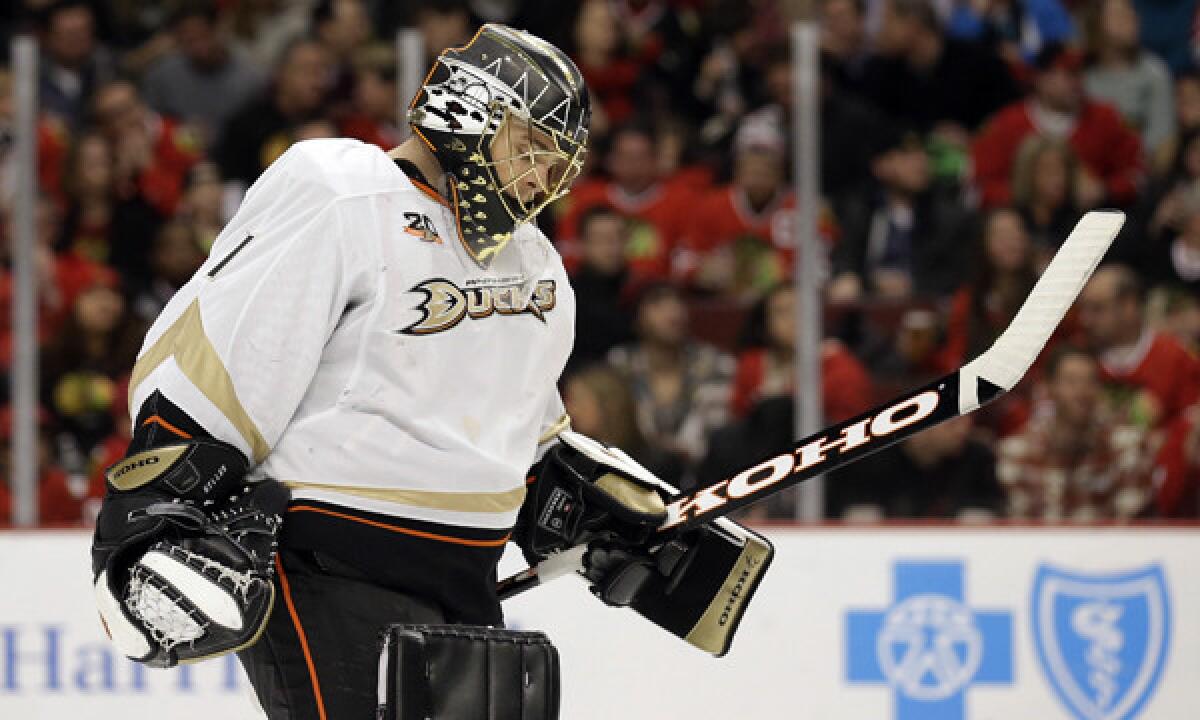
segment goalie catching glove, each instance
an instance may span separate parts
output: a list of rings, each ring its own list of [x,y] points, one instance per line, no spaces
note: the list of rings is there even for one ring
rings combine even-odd
[[[118,649],[131,659],[155,667],[168,667],[238,650],[256,640],[268,620],[275,596],[271,578],[276,535],[288,497],[286,489],[277,482],[246,483],[247,459],[231,444],[197,437],[184,443],[158,447],[129,456],[106,471],[107,494],[98,519],[92,548],[94,587],[102,622]]]
[[[531,565],[584,545],[581,574],[591,583],[592,593],[609,605],[629,606],[647,619],[698,648],[717,656],[725,655],[750,600],[774,555],[769,540],[723,517],[681,534],[659,534],[658,528],[666,518],[665,500],[678,493],[618,449],[608,448],[583,435],[566,430],[533,471],[534,480],[519,519],[515,538]]]

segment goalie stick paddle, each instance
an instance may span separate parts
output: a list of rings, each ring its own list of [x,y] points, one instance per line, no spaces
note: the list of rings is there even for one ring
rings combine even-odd
[[[1086,213],[1063,243],[1008,326],[989,349],[954,372],[872,410],[798,441],[791,449],[744,470],[730,478],[679,496],[667,504],[668,517],[658,529],[660,536],[678,534],[820,474],[842,467],[950,418],[967,414],[1012,389],[1028,371],[1118,234],[1126,216],[1120,211],[1103,210]],[[552,558],[500,582],[497,589],[502,600],[570,571],[571,564]]]

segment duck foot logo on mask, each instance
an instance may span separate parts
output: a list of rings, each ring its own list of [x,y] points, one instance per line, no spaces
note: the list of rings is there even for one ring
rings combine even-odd
[[[1061,701],[1079,720],[1122,720],[1135,718],[1153,694],[1167,658],[1170,623],[1169,597],[1162,567],[1156,564],[1128,572],[1083,574],[1042,564],[1038,569],[1033,590],[1031,614],[1035,642],[1041,666]]]

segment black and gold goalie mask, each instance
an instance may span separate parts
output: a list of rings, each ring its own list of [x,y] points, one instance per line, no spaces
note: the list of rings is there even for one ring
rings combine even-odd
[[[580,72],[566,54],[534,35],[498,24],[486,24],[464,47],[446,50],[439,56],[411,107],[409,122],[436,156],[447,175],[463,240],[475,260],[485,267],[507,243],[517,225],[530,221],[549,203],[565,194],[583,167],[590,112],[589,97]]]

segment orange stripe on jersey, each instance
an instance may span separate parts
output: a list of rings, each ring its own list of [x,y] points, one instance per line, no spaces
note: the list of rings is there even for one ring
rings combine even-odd
[[[435,201],[449,208],[449,203],[432,188],[429,186],[413,178],[409,178],[411,183]]]
[[[297,633],[308,671],[320,720],[327,720],[324,704],[319,682],[305,632],[300,621],[291,595],[290,586],[281,561],[277,554],[275,561],[275,566],[279,576],[285,602],[294,627]]]
[[[143,422],[143,426],[153,423],[161,426],[167,430],[185,439],[192,439],[191,435],[166,421],[156,414],[149,417]]]
[[[441,535],[393,525],[313,506],[301,505],[296,505],[288,508],[288,512],[313,512],[351,521],[390,531],[431,540],[474,547],[503,547],[511,537],[511,533],[494,540],[478,540]]]

